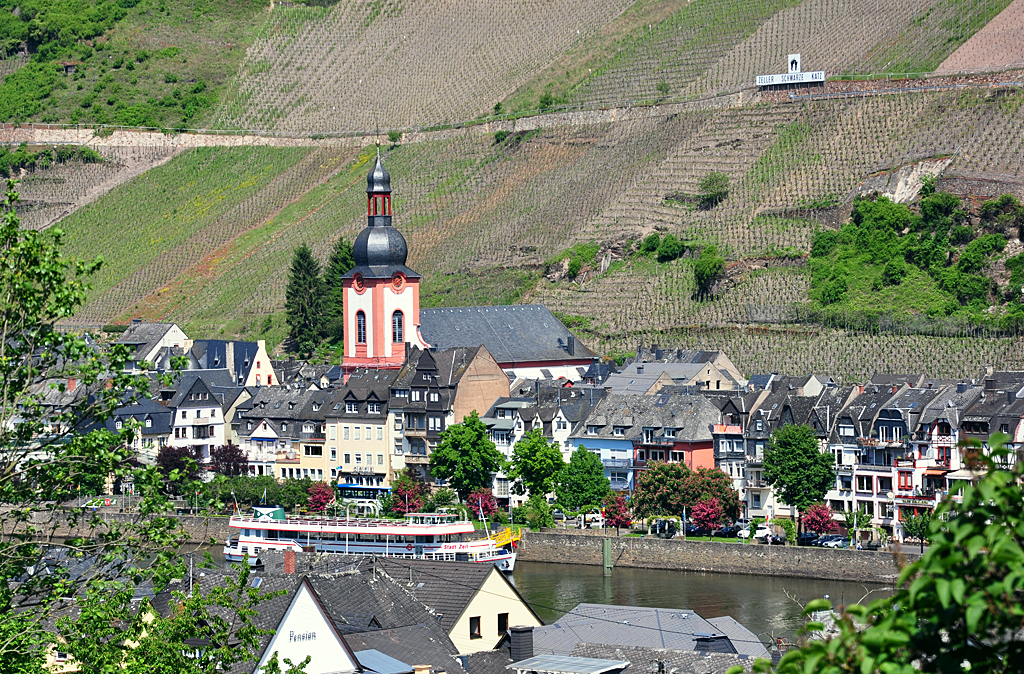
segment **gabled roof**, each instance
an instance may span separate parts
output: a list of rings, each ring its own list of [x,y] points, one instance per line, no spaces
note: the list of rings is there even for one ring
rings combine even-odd
[[[649,671],[651,662],[663,662],[665,671],[677,674],[723,674],[731,668],[738,665],[744,667],[744,671],[750,671],[754,658],[738,654],[631,646],[618,646],[580,643],[573,650],[573,655],[587,657],[612,659],[629,661],[632,666],[626,671],[635,674]],[[761,657],[769,658],[767,653]]]
[[[406,664],[430,664],[432,671],[443,671],[449,674],[465,674],[465,670],[452,656],[458,651],[443,629],[437,629],[436,620],[434,625],[424,623],[389,629],[369,631],[344,635],[345,640],[359,657],[362,650],[373,649]]]
[[[505,367],[514,367],[516,363],[574,360],[586,361],[596,359],[598,355],[582,344],[544,305],[514,305],[506,306],[420,309],[420,332],[424,340],[434,348],[442,350],[458,346],[476,346],[483,344],[498,363]]]
[[[163,323],[142,322],[131,324],[114,343],[119,344],[132,345],[136,347],[135,354],[148,355],[173,327],[177,326],[173,323]]]
[[[655,395],[609,394],[596,404],[582,425],[571,437],[578,438],[595,437],[585,433],[585,426],[598,426],[598,437],[631,440],[641,437],[644,427],[658,429],[673,428],[677,442],[712,440],[712,426],[720,422],[721,416],[718,408],[703,397],[694,395],[662,394]],[[622,435],[614,436],[615,427],[623,428]]]

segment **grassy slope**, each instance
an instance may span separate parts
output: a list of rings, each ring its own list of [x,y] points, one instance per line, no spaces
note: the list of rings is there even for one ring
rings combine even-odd
[[[44,102],[41,111],[16,119],[49,122],[105,123],[173,127],[181,125],[195,128],[203,125],[242,61],[246,49],[266,15],[263,2],[255,0],[141,0],[105,35],[93,41],[93,46],[79,45],[61,58],[77,61],[77,73],[59,76],[56,89]],[[23,95],[12,92],[13,80],[0,85],[0,97]]]

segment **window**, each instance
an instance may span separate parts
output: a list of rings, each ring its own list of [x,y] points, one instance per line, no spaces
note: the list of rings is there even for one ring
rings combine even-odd
[[[380,441],[384,439],[383,434],[383,426],[378,426],[376,427],[377,435],[377,440]]]
[[[871,501],[862,501],[858,503],[858,505],[860,510],[864,513],[872,517],[874,516],[874,503]]]
[[[361,427],[356,426],[355,428],[354,426],[354,440],[361,440]]]
[[[913,490],[913,473],[901,471],[898,474],[898,488],[901,490]]]
[[[304,445],[304,455],[310,457],[319,457],[323,455],[322,447],[314,445]]]
[[[345,453],[344,456],[344,463],[346,464],[350,464],[351,462],[351,456],[349,453]]]
[[[330,457],[332,461],[336,461],[337,459],[337,450],[333,448],[330,451]]]
[[[848,475],[839,475],[839,489],[842,491],[848,491],[852,490],[852,476]]]
[[[412,390],[411,393],[411,400],[414,401],[420,401],[420,394],[421,392],[417,390]]]
[[[428,430],[435,431],[441,431],[441,417],[430,416],[428,419]]]
[[[351,414],[358,413],[358,402],[346,402],[346,413]]]
[[[497,619],[498,635],[504,635],[508,631],[509,623],[509,613],[499,613]]]
[[[403,430],[403,419],[401,415],[395,415],[394,420],[394,430]]]
[[[372,440],[372,428],[370,427],[365,427],[365,439],[368,441]]]
[[[470,620],[469,630],[471,639],[477,639],[482,638],[481,629],[481,618],[478,616],[474,617],[471,617]]]
[[[664,428],[664,434],[665,438],[674,439],[676,436],[676,428]]]
[[[382,466],[384,465],[384,455],[382,454],[378,454],[377,457],[377,465]]]
[[[260,369],[261,367],[261,363],[260,361],[256,361],[256,369]]]
[[[115,422],[115,428],[119,430],[122,428],[122,423],[120,420]]]
[[[563,420],[557,420],[556,425],[556,429],[559,430],[566,430],[567,426],[567,423]]]
[[[394,392],[395,397],[402,397],[409,398],[409,389],[396,389]]]
[[[432,402],[439,402],[439,393],[437,392],[431,392],[429,395],[429,400]]]
[[[752,493],[752,508],[761,508],[761,494],[757,492]]]
[[[872,492],[872,476],[860,475],[856,477],[857,487],[857,491],[866,492]]]
[[[286,432],[288,428],[288,424],[287,423],[283,423],[282,422],[281,427],[282,432]]]
[[[362,455],[359,453],[355,453],[355,464],[359,466],[362,462]]]
[[[877,480],[878,493],[885,494],[892,490],[892,481],[891,477],[878,477]]]
[[[267,378],[267,382],[268,386],[271,385],[272,385],[272,381],[273,379],[272,375],[268,375]]]
[[[624,435],[624,427],[618,426],[614,427],[613,428],[613,435],[617,437],[620,437]]]
[[[356,337],[356,342],[359,344],[366,344],[366,320],[365,313],[361,310],[357,312],[356,318],[357,322]]]
[[[763,421],[761,420],[757,420],[755,426],[756,430],[759,431],[763,431]]]
[[[187,411],[183,410],[181,413],[181,418],[183,419],[187,419]]]
[[[303,432],[306,433],[313,433],[314,431],[314,425],[312,424],[303,424]]]
[[[643,428],[643,443],[653,443],[655,440],[655,429],[651,428]]]
[[[599,427],[597,426],[587,426],[587,435],[591,435],[594,436],[598,435],[599,431]]]
[[[372,414],[379,414],[381,411],[381,407],[380,403],[368,403],[368,412]]]
[[[404,343],[404,319],[403,314],[400,310],[393,313],[392,319],[393,343]]]
[[[328,430],[329,436],[328,436],[330,440],[336,440],[337,431],[336,427],[332,425],[333,426],[329,426]]]
[[[345,426],[344,428],[343,426],[343,440],[349,440],[350,436],[350,431],[349,427]]]

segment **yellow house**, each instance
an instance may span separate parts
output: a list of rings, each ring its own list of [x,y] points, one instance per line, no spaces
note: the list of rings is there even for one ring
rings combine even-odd
[[[338,482],[371,486],[389,486],[392,475],[391,448],[394,436],[393,425],[388,424],[389,387],[398,375],[398,370],[370,369],[357,369],[349,376],[343,388],[332,393],[331,403],[325,417],[327,433],[326,447],[331,469],[330,476]]]
[[[511,626],[542,626],[541,620],[506,576],[491,563],[451,562],[438,562],[426,560],[382,558],[375,561],[379,570],[382,566],[392,578],[403,584],[414,597],[433,611],[460,654],[491,650]]]

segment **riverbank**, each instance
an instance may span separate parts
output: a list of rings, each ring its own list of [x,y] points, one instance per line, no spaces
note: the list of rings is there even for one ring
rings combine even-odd
[[[545,529],[540,532],[525,533],[518,549],[518,561],[601,566],[603,540],[610,540],[613,565],[618,567],[773,576],[873,583],[892,583],[905,563],[917,558],[915,554],[785,546],[745,545],[670,539],[604,536],[580,532]]]

